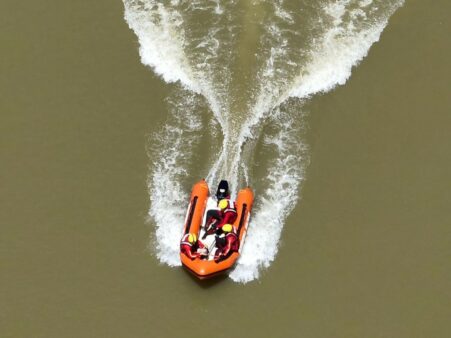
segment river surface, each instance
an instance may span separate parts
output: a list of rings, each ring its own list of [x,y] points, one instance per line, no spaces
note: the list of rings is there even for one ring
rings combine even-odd
[[[451,27],[450,23],[451,1],[388,0],[166,1],[141,0],[107,1],[3,1],[0,5],[0,337],[303,337],[307,338],[448,337],[451,333],[451,214]],[[257,196],[245,245],[237,265],[226,277],[200,283],[180,267],[178,247],[191,185],[204,177],[213,188],[221,178],[229,179],[234,195],[243,186],[251,185]]]

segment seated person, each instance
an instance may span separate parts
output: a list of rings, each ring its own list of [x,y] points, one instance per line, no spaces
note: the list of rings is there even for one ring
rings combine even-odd
[[[216,199],[219,201],[223,199],[230,199],[230,192],[228,182],[225,180],[221,180],[218,186],[216,194]]]
[[[226,224],[233,224],[237,217],[237,212],[233,202],[229,199],[223,199],[218,202],[218,206],[220,210],[209,210],[207,213],[205,228],[205,232],[202,238],[205,239],[207,235],[210,235],[214,233],[218,230],[222,228]]]
[[[214,259],[216,263],[229,257],[233,252],[238,252],[239,248],[239,239],[235,228],[230,224],[226,224],[222,226],[221,231],[226,237],[217,236],[216,244],[217,248]]]
[[[207,249],[201,241],[197,240],[197,236],[193,233],[189,233],[189,234],[184,235],[182,239],[180,244],[180,248],[181,252],[185,254],[186,256],[192,260],[196,259],[197,258],[203,258],[207,256],[208,256],[208,251]]]

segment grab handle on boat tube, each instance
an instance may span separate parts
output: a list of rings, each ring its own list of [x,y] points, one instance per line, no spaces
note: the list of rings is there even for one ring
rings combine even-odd
[[[192,203],[191,203],[189,215],[187,220],[187,224],[185,230],[185,234],[188,234],[190,230],[191,225],[194,212],[197,203],[198,197],[199,196],[195,196],[193,199]]]
[[[245,203],[244,202],[242,209],[239,225],[237,232],[237,235],[240,236],[240,234],[242,227],[243,226],[247,208],[247,204]]]

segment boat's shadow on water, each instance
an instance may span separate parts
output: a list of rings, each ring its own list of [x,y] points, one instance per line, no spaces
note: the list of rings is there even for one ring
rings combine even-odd
[[[219,285],[226,281],[228,278],[228,274],[226,273],[207,279],[201,280],[185,269],[184,269],[183,273],[189,277],[187,277],[200,287],[204,289],[209,289]]]

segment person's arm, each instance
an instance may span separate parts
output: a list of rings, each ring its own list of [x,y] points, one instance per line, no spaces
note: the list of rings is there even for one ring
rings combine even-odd
[[[236,214],[232,212],[227,212],[222,219],[217,225],[216,227],[217,229],[221,229],[225,224],[233,224],[236,218]]]
[[[234,238],[231,236],[227,236],[226,239],[226,244],[215,257],[215,261],[217,262],[220,261],[221,258],[228,255],[231,250],[232,246],[234,242]]]
[[[182,250],[185,255],[192,260],[193,260],[199,257],[198,253],[194,253],[191,251],[191,247],[185,245]]]
[[[222,256],[222,250],[220,249],[219,248],[215,254],[214,260],[218,263],[220,260]]]
[[[231,236],[227,236],[226,241],[226,245],[224,249],[221,253],[221,255],[225,256],[228,255],[232,247],[234,240],[235,239]]]
[[[199,258],[204,258],[208,257],[208,253],[209,253],[208,249],[199,239],[198,244],[198,248],[197,253]]]

